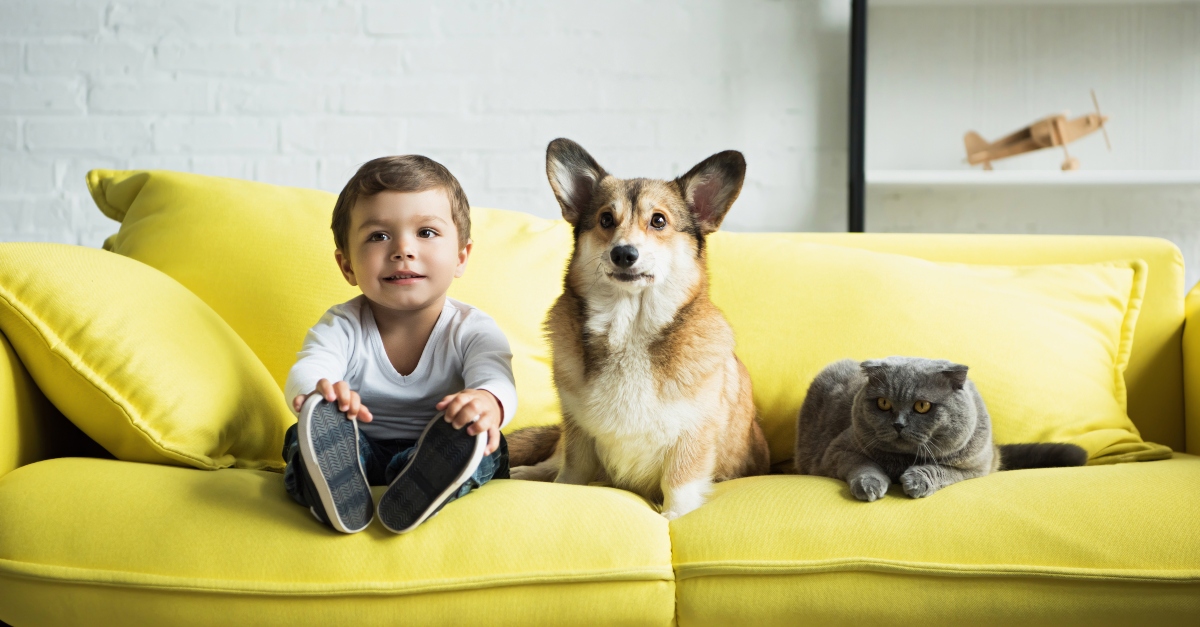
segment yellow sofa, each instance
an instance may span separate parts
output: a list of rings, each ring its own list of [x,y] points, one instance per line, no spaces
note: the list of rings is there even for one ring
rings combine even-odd
[[[1000,473],[958,484],[918,502],[896,492],[872,505],[852,500],[842,482],[817,477],[764,476],[719,483],[705,506],[668,524],[650,504],[616,489],[497,480],[464,498],[414,533],[398,537],[375,525],[352,537],[329,531],[287,497],[277,471],[247,467],[201,470],[177,462],[119,461],[84,434],[87,408],[46,400],[54,380],[37,381],[11,342],[0,339],[0,620],[12,625],[407,624],[557,625],[1196,624],[1200,621],[1200,338],[1199,294],[1184,300],[1182,256],[1171,243],[1149,238],[943,235],[719,234],[710,271],[719,284],[723,247],[809,242],[907,255],[940,262],[1029,266],[1142,260],[1148,273],[1124,378],[1129,415],[1142,439],[1172,448],[1174,455],[1149,447],[1157,461]],[[294,196],[293,221],[317,243],[283,238],[294,263],[329,268],[317,293],[206,292],[205,280],[223,271],[210,250],[211,265],[187,261],[185,246],[209,246],[213,234],[247,228],[228,215],[187,234],[162,215],[178,204],[150,207],[152,191],[187,194],[188,184],[219,191],[196,202],[215,212],[243,183],[185,175],[102,172],[90,181],[99,206],[123,225],[106,248],[157,268],[212,306],[241,336],[278,384],[301,337],[276,329],[289,314],[299,326],[348,293],[336,283],[327,227],[328,195]],[[564,224],[508,212],[478,210],[474,213],[476,249],[467,278],[453,293],[495,315],[511,338],[523,408],[517,426],[554,421],[556,407],[538,315],[557,292],[571,232]],[[179,254],[164,262],[134,230],[145,215],[159,216],[137,227],[167,229],[154,237],[199,238],[166,246]],[[262,258],[261,286],[287,281],[263,248],[241,247],[221,254]],[[758,387],[807,386],[794,372],[763,372],[744,354]],[[718,301],[734,322],[761,314],[787,325],[781,312],[754,313],[736,300]],[[765,289],[787,290],[787,273],[765,265],[757,281]],[[768,429],[776,463],[790,449],[787,429]],[[261,205],[274,191],[254,186]],[[236,309],[251,302],[257,317]]]

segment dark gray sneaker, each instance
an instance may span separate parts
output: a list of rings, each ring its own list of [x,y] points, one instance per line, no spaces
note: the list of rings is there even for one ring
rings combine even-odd
[[[378,505],[378,516],[384,527],[396,533],[404,533],[412,530],[438,511],[446,502],[474,473],[483,457],[487,444],[487,432],[471,436],[464,430],[457,430],[439,414],[426,427],[417,442],[415,451],[406,465],[389,485]]]
[[[344,533],[354,533],[364,530],[373,518],[374,510],[370,488],[359,455],[359,434],[357,421],[348,419],[335,403],[326,402],[319,394],[313,394],[306,400],[299,413],[298,428],[298,444],[309,476],[320,497],[321,503],[332,527]]]

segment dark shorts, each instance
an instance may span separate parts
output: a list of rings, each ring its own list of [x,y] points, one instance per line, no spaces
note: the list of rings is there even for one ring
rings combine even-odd
[[[416,440],[400,439],[373,439],[360,432],[359,437],[359,456],[369,484],[374,486],[389,485],[404,467],[415,451]],[[319,497],[310,479],[299,449],[296,425],[292,425],[285,434],[283,457],[287,464],[284,474],[284,484],[289,495],[301,505],[313,508],[324,521],[324,511]],[[500,445],[495,452],[482,458],[477,469],[458,491],[449,497],[446,503],[462,497],[492,479],[509,479],[508,449],[506,439],[501,435]]]

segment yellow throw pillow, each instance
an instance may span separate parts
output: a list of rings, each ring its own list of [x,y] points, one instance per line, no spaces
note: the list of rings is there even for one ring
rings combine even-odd
[[[1170,457],[1167,447],[1144,443],[1126,412],[1126,392],[1123,375],[1131,351],[1134,329],[1145,286],[1147,267],[1141,260],[1077,265],[981,266],[935,263],[910,257],[835,246],[792,242],[766,235],[716,235],[710,241],[711,291],[737,333],[738,353],[752,375],[755,399],[771,446],[773,463],[792,456],[796,417],[813,377],[828,363],[845,358],[861,360],[897,355],[943,358],[966,364],[988,406],[997,442],[1072,442],[1088,450],[1092,463]]]
[[[83,247],[40,243],[0,243],[0,328],[41,390],[77,427],[120,459],[212,469],[232,466],[258,469],[281,468],[282,433],[294,420],[276,385],[248,347],[210,307],[169,277],[141,263],[111,253]]]
[[[282,389],[306,332],[330,306],[349,300],[360,292],[345,281],[336,267],[330,222],[335,196],[326,192],[167,171],[122,171],[92,170],[86,178],[94,200],[105,214],[122,224],[104,248],[155,267],[180,282],[212,307],[249,345]],[[559,421],[560,410],[551,380],[549,355],[540,326],[550,305],[560,292],[562,276],[571,243],[571,228],[563,221],[543,220],[523,213],[473,208],[472,217],[473,252],[465,276],[453,282],[449,295],[483,310],[497,321],[511,344],[519,404],[518,412],[507,430]]]

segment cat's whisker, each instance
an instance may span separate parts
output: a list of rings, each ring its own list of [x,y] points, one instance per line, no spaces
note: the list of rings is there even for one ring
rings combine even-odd
[[[928,459],[929,463],[934,463],[937,459],[932,447],[929,442],[925,442],[920,445],[920,449]]]

